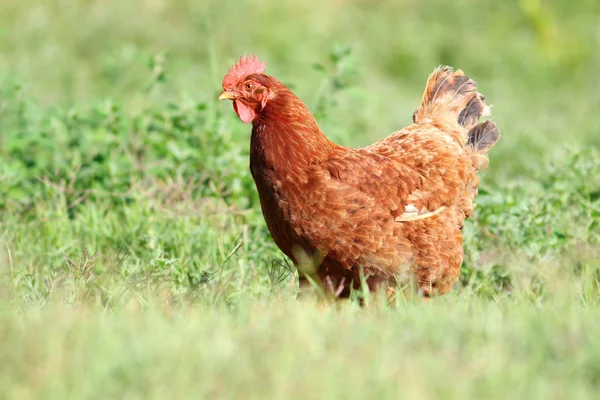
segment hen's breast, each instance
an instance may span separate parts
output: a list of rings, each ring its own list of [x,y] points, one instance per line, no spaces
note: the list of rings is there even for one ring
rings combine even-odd
[[[288,202],[284,197],[281,191],[281,181],[274,170],[251,160],[250,168],[259,196],[262,212],[269,231],[276,244],[284,254],[294,260],[293,249],[300,241],[291,224],[290,207]]]

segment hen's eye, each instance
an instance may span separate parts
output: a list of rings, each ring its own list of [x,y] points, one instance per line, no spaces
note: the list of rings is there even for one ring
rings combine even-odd
[[[249,83],[248,83],[244,85],[244,88],[248,91],[250,91],[253,87],[253,85]]]

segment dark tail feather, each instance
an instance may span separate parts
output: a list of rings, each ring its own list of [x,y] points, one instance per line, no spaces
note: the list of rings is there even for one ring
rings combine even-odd
[[[482,94],[478,93],[471,98],[459,115],[458,120],[459,124],[465,128],[470,129],[474,127],[479,120],[481,116],[487,115],[491,115],[490,107],[486,106],[485,102],[485,98]]]
[[[475,81],[465,76],[462,70],[453,71],[449,66],[438,67],[429,77],[421,102],[421,105],[413,115],[413,121],[418,122],[425,118],[456,121],[467,130],[472,129],[478,121],[481,116],[491,115],[490,109],[485,103],[485,97],[477,91],[477,85]]]
[[[470,129],[468,133],[468,145],[472,146],[477,152],[484,153],[488,151],[499,141],[500,137],[499,131],[495,124],[492,121],[488,120]]]
[[[474,165],[484,166],[488,160],[485,154],[500,138],[499,132],[495,124],[488,120],[478,125],[479,118],[491,115],[490,107],[486,105],[484,96],[477,91],[477,85],[475,81],[465,76],[462,70],[453,71],[449,66],[442,66],[435,69],[428,79],[420,106],[413,115],[413,121],[417,123],[424,119],[430,119],[457,123],[467,131],[467,144],[473,151]]]

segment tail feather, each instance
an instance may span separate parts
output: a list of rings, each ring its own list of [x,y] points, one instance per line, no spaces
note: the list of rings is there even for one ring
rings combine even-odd
[[[486,114],[488,115],[492,114],[490,108],[485,103],[485,97],[478,93],[471,98],[468,102],[465,107],[460,113],[458,117],[458,123],[463,127],[470,129],[477,124],[480,117]]]
[[[430,119],[452,122],[460,121],[462,126],[468,129],[472,126],[467,125],[473,120],[475,113],[481,115],[485,106],[483,102],[476,99],[478,95],[476,83],[472,80],[465,76],[462,70],[453,71],[451,67],[447,66],[442,66],[435,69],[428,79],[425,91],[423,95],[419,109],[414,113],[413,118],[414,122],[429,118]]]
[[[413,115],[414,123],[427,119],[451,123],[456,123],[468,131],[466,138],[468,143],[477,153],[486,153],[500,138],[499,132],[494,123],[488,120],[478,125],[479,118],[491,115],[491,108],[486,105],[484,96],[477,91],[477,85],[475,81],[465,76],[461,69],[454,71],[448,66],[440,66],[429,76],[424,94],[421,101],[421,105]]]
[[[499,131],[495,124],[492,121],[488,120],[472,128],[468,133],[468,144],[472,146],[477,152],[486,152],[497,143],[500,138]]]
[[[489,161],[487,154],[488,151],[499,141],[500,137],[498,129],[492,121],[487,120],[469,130],[467,144],[471,150],[471,159],[474,168],[479,171],[487,168]]]
[[[474,82],[464,75],[463,71],[459,69],[455,73],[450,66],[444,66],[436,69],[429,77],[424,95],[422,100],[422,104],[432,103],[432,102],[450,91],[456,92],[456,95],[460,95],[475,91],[476,86]]]

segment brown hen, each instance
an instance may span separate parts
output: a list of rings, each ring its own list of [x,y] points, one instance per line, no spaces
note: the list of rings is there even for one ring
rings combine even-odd
[[[299,267],[308,259],[317,260],[316,269],[303,271],[335,295],[345,297],[361,283],[361,274],[371,290],[395,288],[399,278],[414,277],[423,296],[448,292],[458,277],[463,259],[462,230],[465,219],[471,215],[479,181],[476,173],[488,164],[487,152],[499,139],[498,129],[492,121],[478,122],[489,110],[474,81],[448,67],[439,67],[429,77],[420,106],[413,115],[413,124],[367,147],[354,149],[335,144],[322,133],[307,106],[276,78],[264,74],[265,64],[250,56],[235,63],[223,80],[223,92],[219,98],[233,100],[233,107],[243,122],[252,123],[250,167],[259,194],[263,215],[276,245]],[[306,283],[307,275],[303,274],[300,283]]]

